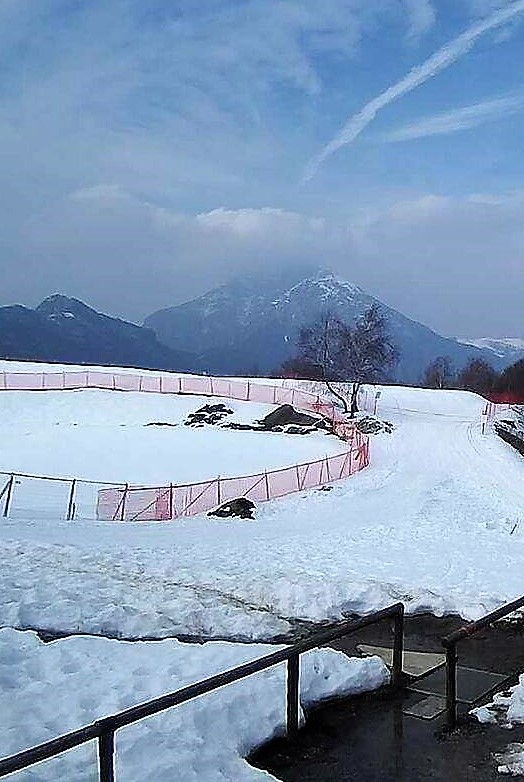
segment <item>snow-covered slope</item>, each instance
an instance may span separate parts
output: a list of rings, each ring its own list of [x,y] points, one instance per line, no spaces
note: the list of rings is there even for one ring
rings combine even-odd
[[[458,612],[471,619],[522,593],[522,457],[490,433],[480,434],[483,399],[465,392],[384,387],[379,400],[379,415],[394,424],[394,432],[375,437],[371,468],[328,491],[311,491],[262,506],[254,521],[193,518],[161,524],[66,523],[34,512],[0,524],[0,692],[4,706],[0,715],[0,754],[6,755],[107,714],[264,654],[268,647],[227,643],[183,644],[171,638],[178,635],[258,641],[293,632],[297,619],[315,622],[371,610],[402,599],[409,611]],[[284,671],[281,667],[117,734],[117,771],[134,782],[152,774],[159,782],[175,777],[206,782],[268,779],[268,775],[250,768],[242,758],[283,726]],[[19,441],[24,440],[23,427],[44,428],[60,418],[81,418],[87,411],[101,431],[117,419],[136,425],[144,415],[167,416],[163,397],[148,396],[147,411],[138,407],[132,393],[93,397],[87,392],[58,395],[41,393],[39,422],[29,395],[20,392],[11,412],[20,422]],[[325,650],[305,658],[300,678],[303,704],[334,694],[372,688],[386,681],[384,667],[377,659],[356,661]],[[38,779],[89,779],[96,762],[92,748],[83,748],[38,768]],[[70,633],[76,636],[45,644],[25,628]],[[7,413],[0,417],[0,437],[4,445],[10,421]],[[167,640],[128,643],[106,637]],[[34,779],[34,772],[26,772],[19,779]],[[16,438],[10,439],[10,451],[18,447]],[[55,441],[48,441],[51,459]],[[77,637],[84,632],[102,637]]]
[[[458,611],[471,618],[521,592],[521,508],[524,497],[521,457],[494,436],[479,433],[483,400],[471,393],[383,387],[378,412],[396,426],[392,435],[381,434],[372,441],[372,466],[364,473],[334,487],[331,492],[313,491],[259,507],[256,522],[214,520],[202,516],[160,525],[66,524],[32,515],[3,522],[1,529],[0,587],[7,598],[0,608],[0,623],[20,628],[39,626],[50,630],[95,632],[125,637],[162,637],[179,634],[264,640],[292,629],[296,618],[317,621],[376,608],[401,598],[410,610]]]
[[[355,285],[321,269],[318,273],[299,278],[293,285],[280,284],[272,278],[268,281],[262,278],[222,286],[188,303],[158,311],[147,318],[145,324],[154,330],[161,341],[177,350],[184,349],[200,356],[198,366],[203,370],[218,374],[275,373],[284,361],[293,355],[301,327],[310,325],[322,314],[329,311],[349,323],[373,304],[378,304],[387,317],[392,337],[400,352],[400,359],[394,371],[394,376],[404,382],[415,383],[419,381],[426,366],[438,356],[448,356],[457,367],[462,367],[470,357],[485,357],[486,352],[477,347],[464,345],[453,339],[445,338],[387,306]],[[495,356],[494,363],[503,367],[503,362]],[[489,356],[493,361],[493,353],[488,351]]]

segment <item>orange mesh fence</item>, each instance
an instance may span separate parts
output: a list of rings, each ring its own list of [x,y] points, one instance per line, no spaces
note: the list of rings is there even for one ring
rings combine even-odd
[[[369,465],[369,439],[348,423],[331,402],[317,394],[290,387],[257,384],[252,381],[201,376],[186,376],[121,373],[92,370],[52,373],[0,373],[0,390],[17,390],[40,391],[86,389],[90,388],[120,391],[195,395],[217,397],[271,404],[288,404],[329,419],[333,425],[334,433],[349,444],[346,452],[308,463],[260,473],[256,475],[213,479],[192,484],[151,487],[113,486],[97,490],[96,517],[102,520],[143,521],[150,520],[164,520],[206,512],[231,499],[243,497],[259,502],[284,496],[291,493],[321,486],[350,476]]]

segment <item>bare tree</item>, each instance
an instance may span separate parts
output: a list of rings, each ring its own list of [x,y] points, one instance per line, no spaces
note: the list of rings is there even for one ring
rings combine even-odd
[[[458,375],[457,382],[460,388],[480,394],[486,394],[493,390],[498,376],[496,372],[490,364],[482,359],[471,359],[463,368]]]
[[[358,393],[363,383],[375,383],[385,378],[387,371],[397,362],[399,354],[388,333],[386,318],[377,305],[372,305],[360,316],[352,327],[346,326],[342,335],[341,349],[340,354],[344,368],[344,374],[352,380],[350,413],[352,418],[358,411]]]
[[[426,368],[422,380],[422,385],[427,388],[440,389],[449,388],[452,386],[455,377],[452,363],[449,357],[445,356],[439,356],[432,361]]]
[[[386,319],[377,305],[372,305],[351,325],[345,323],[333,315],[325,314],[313,325],[301,331],[298,346],[298,356],[286,366],[309,367],[312,378],[322,380],[331,392],[342,404],[345,413],[350,412],[352,418],[358,410],[358,392],[363,383],[374,383],[384,378],[387,371],[397,360],[398,354],[388,335]],[[334,382],[351,382],[350,402],[335,386]]]

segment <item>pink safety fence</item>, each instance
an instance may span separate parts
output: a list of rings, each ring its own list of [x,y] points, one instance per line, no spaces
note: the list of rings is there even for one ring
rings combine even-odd
[[[482,434],[486,434],[488,428],[499,415],[510,410],[512,406],[511,404],[502,402],[496,402],[487,400],[481,414],[481,430]]]
[[[348,451],[312,462],[249,476],[226,478],[216,478],[192,484],[151,487],[112,486],[98,490],[97,518],[103,520],[164,520],[206,512],[227,501],[241,496],[257,501],[264,501],[345,478],[365,468],[369,463],[369,438],[361,433],[338,412],[333,403],[314,393],[281,386],[257,384],[247,380],[233,380],[203,376],[143,375],[88,370],[53,373],[0,373],[0,390],[32,391],[94,389],[208,396],[279,405],[288,404],[328,418],[333,423],[333,431],[349,445]]]

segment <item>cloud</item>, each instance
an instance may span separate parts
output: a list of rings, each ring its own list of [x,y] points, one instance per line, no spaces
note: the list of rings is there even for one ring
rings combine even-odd
[[[304,181],[310,181],[324,161],[342,147],[353,143],[356,139],[384,108],[440,73],[470,51],[478,39],[486,33],[512,21],[517,16],[524,13],[524,0],[518,0],[471,26],[463,33],[439,49],[421,64],[411,69],[407,75],[367,103],[362,110],[350,118],[339,133],[309,162],[304,175]]]
[[[394,202],[386,208],[364,211],[344,219],[275,208],[214,209],[191,214],[158,206],[106,184],[81,194],[77,192],[23,225],[23,232],[12,241],[14,267],[3,283],[2,298],[25,299],[33,304],[55,291],[79,297],[98,309],[138,321],[158,308],[183,302],[238,275],[298,267],[327,266],[394,307],[444,333],[522,337],[521,300],[524,287],[524,193],[475,193],[461,198],[432,194]]]
[[[381,137],[382,142],[393,143],[407,141],[437,135],[445,135],[474,128],[486,123],[496,121],[505,116],[519,112],[524,106],[524,96],[515,95],[497,98],[425,117],[414,121],[402,127],[388,132]]]
[[[434,26],[436,19],[436,11],[430,0],[404,0],[404,4],[408,17],[408,30],[407,37],[409,41],[416,42]]]

